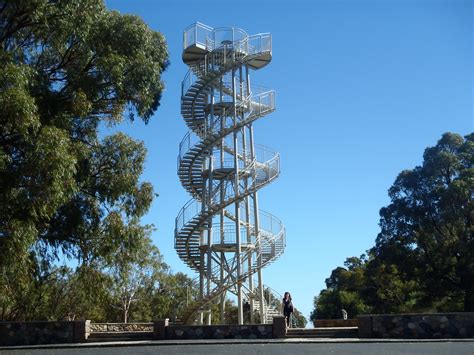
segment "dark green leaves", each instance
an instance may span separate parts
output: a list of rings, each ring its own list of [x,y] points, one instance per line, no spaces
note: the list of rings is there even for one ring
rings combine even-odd
[[[383,313],[438,311],[474,311],[474,231],[473,227],[474,205],[473,201],[474,185],[474,134],[464,137],[451,133],[445,133],[436,145],[425,150],[423,164],[411,170],[401,171],[389,191],[391,203],[380,210],[380,223],[381,231],[377,237],[376,244],[369,252],[369,259],[361,263],[356,257],[347,259],[346,268],[336,268],[326,281],[327,287],[316,299],[312,318],[338,317],[338,308],[354,306],[360,301],[362,306],[354,308],[353,315],[364,312]]]
[[[147,123],[158,106],[164,87],[161,76],[169,62],[165,40],[161,34],[150,29],[140,18],[108,11],[101,0],[25,0],[17,1],[7,0],[0,3],[0,286],[11,295],[9,309],[15,317],[26,317],[27,310],[16,309],[21,298],[15,297],[43,278],[31,272],[39,263],[51,266],[61,256],[78,259],[81,268],[93,268],[111,260],[121,246],[124,235],[130,235],[128,249],[136,248],[146,227],[140,226],[138,219],[147,212],[153,197],[153,189],[150,183],[140,181],[146,154],[144,144],[121,133],[98,140],[99,123],[113,124],[136,115]]]

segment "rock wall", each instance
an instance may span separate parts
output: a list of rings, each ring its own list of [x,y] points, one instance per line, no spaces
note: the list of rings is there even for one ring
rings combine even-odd
[[[60,321],[56,322],[52,321],[38,321],[36,322],[0,322],[0,346],[26,345],[47,344],[68,343],[81,342],[86,340],[88,335],[88,321]]]
[[[474,313],[469,312],[463,313],[448,313],[426,314],[406,314],[384,315],[370,315],[358,317],[359,333],[359,338],[400,338],[411,339],[462,338],[474,338]]]
[[[263,325],[225,325],[203,326],[170,325],[166,327],[166,339],[178,340],[179,339],[268,339],[273,337],[273,328],[271,324],[267,324]]]

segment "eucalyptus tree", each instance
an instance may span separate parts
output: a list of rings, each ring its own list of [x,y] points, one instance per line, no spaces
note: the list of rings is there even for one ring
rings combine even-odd
[[[21,283],[32,279],[37,263],[55,261],[61,255],[79,259],[81,264],[86,265],[113,252],[120,245],[119,236],[109,232],[115,222],[120,225],[141,217],[149,209],[153,196],[153,188],[149,182],[140,182],[146,151],[142,143],[120,133],[101,139],[98,133],[100,127],[138,118],[148,123],[159,105],[164,86],[161,75],[168,65],[167,47],[163,35],[150,29],[140,18],[108,10],[101,0],[2,0],[0,4],[0,287],[0,302],[15,303],[16,288],[28,287]]]
[[[473,218],[474,204],[473,200],[474,188],[474,133],[463,137],[457,134],[445,133],[434,147],[427,148],[424,153],[422,165],[400,173],[389,191],[391,203],[380,211],[380,222],[381,230],[371,251],[374,260],[368,266],[368,275],[374,274],[369,285],[375,289],[380,288],[376,271],[382,267],[392,272],[400,282],[400,287],[407,288],[402,294],[417,294],[418,308],[430,308],[455,311],[474,311],[474,239]],[[385,295],[373,291],[371,301],[375,306],[385,301]],[[397,300],[392,297],[394,303],[407,302],[402,298]]]
[[[315,309],[310,318],[338,318],[338,308],[352,306],[355,314],[370,312],[379,313],[392,313],[438,311],[474,311],[474,136],[473,132],[463,138],[460,134],[444,133],[435,146],[426,148],[421,166],[401,172],[389,190],[390,204],[380,210],[380,230],[374,247],[369,250],[367,259],[348,258],[345,267],[337,267],[326,281],[326,287],[315,300]]]

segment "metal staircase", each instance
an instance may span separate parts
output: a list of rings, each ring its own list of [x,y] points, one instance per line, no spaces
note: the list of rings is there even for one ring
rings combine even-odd
[[[268,304],[265,300],[264,304],[265,310],[264,314],[265,320],[262,322],[269,324],[273,323],[273,317],[278,316],[282,316],[282,311],[273,306]],[[254,311],[260,312],[260,301],[258,300],[254,300],[253,312]]]
[[[243,323],[243,298],[250,301],[254,310],[256,301],[264,323],[267,315],[263,294],[262,269],[282,255],[285,245],[285,229],[280,220],[269,213],[259,210],[257,191],[277,178],[280,172],[280,155],[266,147],[254,144],[252,122],[275,110],[275,91],[250,84],[250,71],[262,68],[271,61],[271,34],[247,35],[243,30],[235,28],[212,28],[196,22],[184,31],[183,60],[190,68],[182,83],[181,113],[190,130],[180,142],[178,161],[178,176],[183,187],[192,195],[192,199],[181,209],[176,219],[175,230],[175,248],[180,258],[191,268],[199,273],[199,297],[181,317],[183,322],[190,323],[199,315],[198,323],[204,322],[204,313],[207,313],[207,323],[210,324],[210,304],[220,298],[222,321],[226,292],[237,294],[239,323]]]

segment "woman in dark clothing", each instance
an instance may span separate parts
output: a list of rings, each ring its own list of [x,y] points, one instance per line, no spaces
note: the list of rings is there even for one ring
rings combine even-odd
[[[283,313],[286,319],[287,327],[291,326],[290,325],[291,314],[293,313],[293,307],[292,300],[291,296],[289,292],[285,292],[282,302]]]

